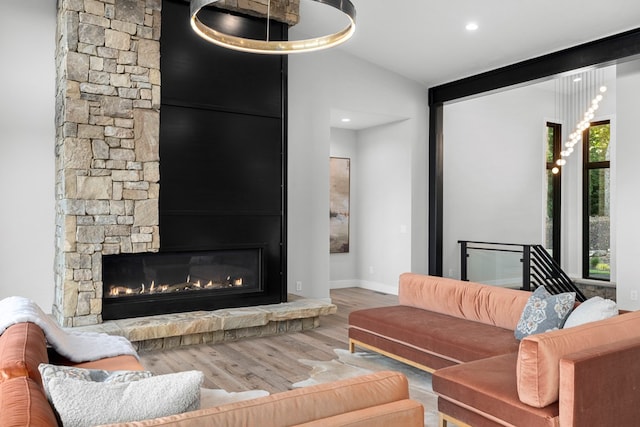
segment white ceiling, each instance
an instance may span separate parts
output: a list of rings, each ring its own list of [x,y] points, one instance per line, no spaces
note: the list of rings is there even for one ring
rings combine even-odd
[[[350,111],[333,108],[330,112],[330,119],[331,127],[354,130],[360,130],[385,124],[389,124],[409,119],[406,117],[396,116],[384,114],[356,111]]]
[[[430,87],[459,79],[625,31],[640,27],[640,0],[611,0],[607,1],[581,0],[405,0],[351,0],[357,11],[355,36],[338,48],[349,53]],[[325,5],[301,0],[301,31],[306,34],[324,34],[330,20],[335,20],[337,11]],[[469,21],[475,21],[479,27],[474,33],[464,29]],[[313,16],[313,21],[307,20],[304,16]]]

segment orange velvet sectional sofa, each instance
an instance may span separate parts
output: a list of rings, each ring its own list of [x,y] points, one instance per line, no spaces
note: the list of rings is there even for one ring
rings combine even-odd
[[[399,277],[399,305],[354,311],[349,318],[350,348],[361,347],[376,351],[433,373],[433,388],[438,397],[441,426],[451,422],[459,426],[548,426],[575,427],[608,425],[635,426],[640,418],[639,392],[640,386],[640,312],[631,312],[567,328],[534,334],[517,340],[513,334],[532,293],[443,278],[407,273]]]
[[[264,397],[151,419],[113,424],[111,426],[253,426],[273,427],[290,426],[345,426],[380,427],[393,425],[415,427],[424,427],[424,409],[420,403],[409,399],[407,379],[401,374],[393,372],[381,372],[345,380],[297,389]],[[9,326],[0,336],[0,427],[49,427],[58,426],[58,419],[45,394],[38,367],[42,364],[70,364],[49,350],[42,329],[33,323],[25,322]],[[85,363],[75,364],[76,367],[113,371],[126,370],[144,370],[134,355],[112,357]]]

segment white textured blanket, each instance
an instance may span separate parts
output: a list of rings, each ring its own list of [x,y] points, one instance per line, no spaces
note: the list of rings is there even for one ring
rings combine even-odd
[[[131,344],[126,338],[119,336],[112,336],[104,333],[84,332],[73,331],[69,329],[60,327],[33,301],[25,297],[11,296],[0,301],[0,335],[11,325],[24,322],[30,322],[36,324],[43,330],[48,343],[52,347],[61,355],[76,363],[97,360],[102,358],[120,355],[132,355],[139,357]]]

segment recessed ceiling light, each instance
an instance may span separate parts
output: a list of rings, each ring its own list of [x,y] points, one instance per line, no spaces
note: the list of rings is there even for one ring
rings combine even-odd
[[[340,120],[344,123],[347,123],[351,121],[351,119],[349,118],[343,118]]]
[[[469,22],[465,27],[467,31],[474,31],[478,29],[479,27],[477,23],[473,22]]]

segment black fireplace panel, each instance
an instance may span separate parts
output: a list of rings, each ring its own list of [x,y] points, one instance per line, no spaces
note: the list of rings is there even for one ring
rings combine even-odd
[[[209,108],[249,112],[276,117],[281,117],[287,109],[282,95],[286,82],[283,78],[283,66],[287,60],[286,55],[271,55],[249,54],[217,46],[204,40],[193,31],[190,25],[189,1],[164,0],[162,7],[161,61],[162,73],[162,104],[194,104]],[[215,28],[222,28],[230,34],[259,39],[265,39],[266,20],[258,18],[223,12],[212,8],[207,8],[199,13],[199,19]],[[270,20],[270,40],[286,40],[288,36],[288,28],[286,24]]]
[[[166,105],[162,107],[160,143],[161,166],[161,210],[167,212],[172,211],[189,212],[258,212],[280,215],[282,207],[282,172],[283,168],[282,139],[282,123],[280,119]]]
[[[286,301],[286,164],[287,56],[256,55],[233,51],[210,44],[195,36],[188,23],[189,1],[165,0],[163,4],[161,47],[162,92],[160,123],[160,186],[159,209],[160,253],[151,255],[179,257],[187,253],[260,250],[259,281],[255,282],[247,272],[238,283],[235,273],[223,273],[217,278],[200,278],[216,275],[214,267],[169,267],[156,263],[152,272],[167,277],[169,293],[157,292],[159,281],[150,279],[144,269],[131,282],[111,291],[109,273],[103,271],[103,316],[104,320],[158,314],[280,303]],[[208,7],[202,18],[222,23],[232,20],[240,34],[252,34],[264,27],[265,20],[235,14],[231,16]],[[279,24],[270,31],[273,37],[287,38],[287,25]],[[127,258],[136,259],[137,254],[128,254],[119,259],[128,266]]]

